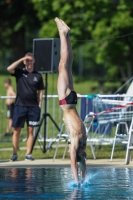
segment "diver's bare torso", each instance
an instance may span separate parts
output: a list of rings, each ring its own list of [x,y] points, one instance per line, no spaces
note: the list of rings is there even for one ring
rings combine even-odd
[[[70,138],[73,137],[78,136],[79,140],[84,143],[86,143],[86,133],[84,124],[78,113],[76,109],[76,105],[71,104],[67,105],[69,104],[60,106],[62,108],[63,112],[63,120],[66,126],[67,131],[70,133]]]

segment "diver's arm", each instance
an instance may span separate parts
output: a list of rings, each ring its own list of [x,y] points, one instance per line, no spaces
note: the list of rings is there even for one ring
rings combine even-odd
[[[86,160],[82,161],[79,163],[80,171],[82,180],[82,184],[83,183],[85,179],[86,169],[86,161],[84,161]]]

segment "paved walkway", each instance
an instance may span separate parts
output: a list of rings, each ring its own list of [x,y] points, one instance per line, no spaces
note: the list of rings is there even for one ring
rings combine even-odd
[[[35,167],[39,168],[40,167],[61,167],[65,166],[66,167],[70,167],[70,160],[68,159],[63,160],[61,159],[55,159],[55,161],[54,161],[51,159],[37,159],[33,161],[30,161],[20,160],[13,162],[12,162],[9,160],[4,160],[0,161],[0,168],[4,168],[15,167],[20,168],[31,167]],[[133,161],[131,161],[129,165],[125,165],[125,160],[123,159],[113,159],[113,160],[111,163],[109,159],[100,159],[92,160],[94,159],[89,160],[88,158],[87,163],[87,167],[108,168],[133,168]]]
[[[56,166],[61,167],[65,166],[66,167],[70,167],[70,159],[63,159],[65,160],[59,159],[55,159],[53,162],[53,159],[37,159],[33,161],[30,161],[20,160],[13,162],[12,162],[9,160],[0,160],[0,168],[11,167],[23,168],[28,167],[38,167],[36,168],[43,167],[54,167]],[[87,162],[87,167],[108,168],[133,168],[133,160],[132,162],[131,160],[129,165],[125,165],[125,159],[113,159],[113,160],[111,163],[109,159],[95,159],[97,160],[91,159],[87,159],[86,164]],[[0,151],[12,151],[12,148],[0,148]],[[25,147],[20,147],[20,150],[24,150],[27,148]],[[39,146],[35,146],[35,148],[40,148]]]

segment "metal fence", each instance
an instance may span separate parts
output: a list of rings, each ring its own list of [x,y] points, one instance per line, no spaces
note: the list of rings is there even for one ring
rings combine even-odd
[[[62,124],[63,123],[62,118],[62,111],[60,107],[59,106],[58,99],[58,95],[47,95],[47,113],[51,113],[50,114],[55,121],[58,125],[60,128]],[[11,137],[4,137],[4,133],[6,132],[7,120],[7,111],[6,104],[5,102],[7,98],[14,98],[16,97],[4,96],[0,96],[0,141],[7,141],[11,140]],[[47,138],[54,138],[57,136],[58,132],[55,127],[53,123],[51,122],[49,118],[47,120]],[[86,95],[78,95],[78,102],[77,109],[80,114],[81,110],[81,99],[86,97]],[[24,140],[25,138],[27,133],[26,132],[26,125],[25,123],[25,127],[22,129],[20,137],[22,137],[19,139]],[[41,115],[41,117],[44,112],[45,108],[45,96],[43,96],[43,100],[42,104]],[[42,125],[40,132],[39,137],[42,138],[44,137],[43,133],[44,127],[44,125]]]
[[[91,137],[98,137],[102,135],[102,137],[106,136],[107,137],[111,134],[112,130],[112,128],[115,128],[116,124],[120,122],[121,121],[125,121],[130,125],[131,120],[133,112],[132,102],[133,100],[133,96],[129,95],[104,95],[92,94],[94,95],[88,94],[90,95],[78,95],[78,102],[77,109],[83,121],[87,114],[91,112],[95,113],[94,121],[90,130],[91,134]],[[47,112],[51,114],[51,115],[58,125],[60,128],[63,122],[62,119],[62,111],[58,104],[58,96],[56,95],[48,95],[47,98]],[[12,139],[10,138],[6,138],[5,139],[4,134],[6,130],[7,120],[7,113],[6,106],[5,102],[6,98],[12,98],[14,97],[0,96],[0,141],[7,141]],[[56,138],[58,132],[54,125],[50,120],[51,119],[47,119],[47,138]],[[26,124],[23,130],[22,128],[21,137],[23,141],[26,137]],[[39,134],[39,138],[44,138],[44,127],[42,126]],[[44,98],[45,100],[44,95],[43,98],[43,104],[41,114],[45,113],[44,112],[44,103],[45,105]]]

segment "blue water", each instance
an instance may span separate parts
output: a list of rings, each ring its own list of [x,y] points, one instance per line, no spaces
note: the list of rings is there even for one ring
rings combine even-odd
[[[124,168],[120,169],[116,168],[87,168],[87,173],[86,180],[84,185],[78,187],[73,185],[73,179],[72,174],[70,168],[6,168],[4,169],[0,168],[0,199],[5,200],[11,199],[14,200],[20,199],[35,200],[33,199],[40,200],[44,199],[50,200],[54,199],[63,200],[87,200],[91,199],[96,200],[110,200],[133,199],[133,169]]]

